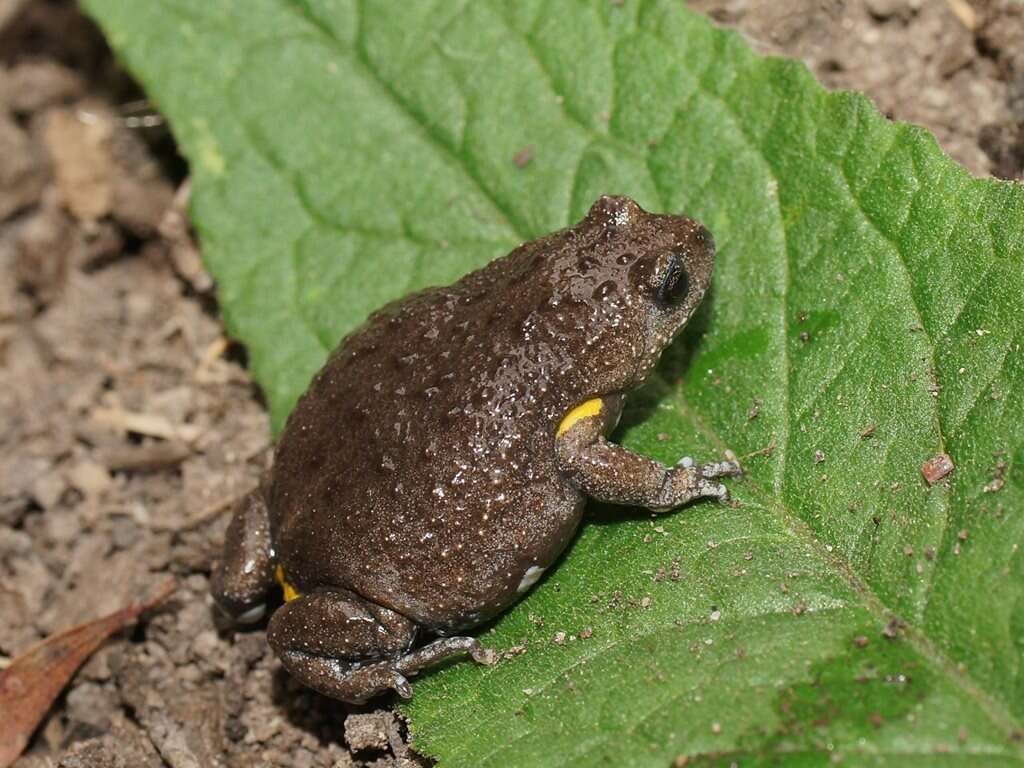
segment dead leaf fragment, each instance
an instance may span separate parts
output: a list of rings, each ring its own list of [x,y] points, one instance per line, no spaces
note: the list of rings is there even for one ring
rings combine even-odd
[[[165,583],[154,596],[142,602],[131,604],[109,615],[71,628],[39,642],[13,660],[0,674],[0,722],[4,723],[0,735],[0,768],[5,768],[13,763],[25,748],[32,734],[54,701],[77,670],[96,649],[111,635],[136,620],[140,614],[161,602],[174,591],[175,585],[173,579]]]

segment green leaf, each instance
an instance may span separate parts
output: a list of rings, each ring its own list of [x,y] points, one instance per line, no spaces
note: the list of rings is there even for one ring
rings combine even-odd
[[[658,765],[689,755],[693,764],[1024,765],[1024,353],[1024,189],[970,178],[922,130],[886,121],[859,95],[825,93],[797,63],[756,57],[734,34],[718,31],[674,2],[330,2],[326,0],[85,0],[124,59],[168,117],[194,171],[194,215],[230,330],[245,342],[277,426],[335,341],[377,305],[419,286],[451,280],[525,240],[575,221],[600,192],[629,193],[649,210],[689,212],[709,225],[721,247],[714,289],[693,329],[665,358],[658,378],[633,399],[621,436],[626,444],[665,460],[773,448],[745,460],[749,477],[733,484],[737,509],[705,502],[657,519],[623,509],[597,509],[566,557],[533,594],[484,634],[488,645],[526,650],[487,670],[464,662],[424,677],[408,710],[418,747],[450,766]],[[950,477],[929,487],[920,476],[923,462],[944,451],[957,465]],[[534,159],[522,168],[512,158],[528,146]]]

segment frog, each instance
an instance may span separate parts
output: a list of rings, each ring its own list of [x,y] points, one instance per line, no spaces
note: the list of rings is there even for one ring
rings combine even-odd
[[[239,622],[260,621],[278,584],[285,597],[269,618],[267,640],[285,669],[303,684],[329,697],[356,704],[393,691],[405,699],[413,695],[408,678],[457,654],[483,664],[494,663],[496,654],[467,633],[493,619],[523,597],[560,557],[581,523],[587,499],[664,513],[698,499],[730,500],[723,478],[743,473],[734,455],[700,464],[687,457],[670,467],[609,440],[621,416],[625,396],[649,378],[663,351],[693,316],[711,283],[716,244],[707,228],[686,215],[649,213],[627,196],[600,196],[579,223],[521,245],[448,286],[423,289],[382,307],[338,344],[291,412],[275,448],[273,467],[258,488],[236,504],[211,581],[214,602]]]

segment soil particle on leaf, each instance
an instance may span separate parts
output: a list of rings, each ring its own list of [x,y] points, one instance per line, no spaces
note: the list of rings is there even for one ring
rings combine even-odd
[[[892,617],[882,629],[882,634],[886,639],[893,640],[898,639],[906,626],[905,622],[897,617]]]
[[[1005,476],[1009,465],[1004,461],[998,461],[992,473],[992,478],[983,488],[984,493],[994,493],[999,491],[1005,486]]]
[[[751,406],[747,414],[747,420],[752,421],[757,419],[764,401],[760,398],[754,398]]]
[[[513,158],[513,163],[520,168],[524,168],[532,162],[536,151],[532,145],[529,145],[516,152]]]
[[[941,453],[927,460],[921,467],[921,474],[930,487],[947,476],[953,471],[955,467],[951,457],[947,454]]]

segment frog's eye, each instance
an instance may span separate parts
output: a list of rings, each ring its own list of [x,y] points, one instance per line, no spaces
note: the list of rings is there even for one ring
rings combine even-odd
[[[673,253],[668,260],[667,266],[662,274],[661,282],[656,291],[656,302],[663,307],[673,307],[679,304],[687,295],[689,282],[684,261],[680,254]]]

